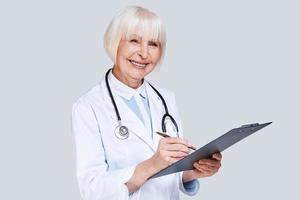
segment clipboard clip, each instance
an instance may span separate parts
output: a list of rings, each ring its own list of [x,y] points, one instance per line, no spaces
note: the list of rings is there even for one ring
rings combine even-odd
[[[240,127],[246,128],[250,127],[254,127],[259,126],[259,123],[252,123],[254,124],[249,124],[243,125]]]

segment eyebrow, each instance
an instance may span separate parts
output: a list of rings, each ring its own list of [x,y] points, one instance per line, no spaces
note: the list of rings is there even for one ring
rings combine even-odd
[[[132,34],[127,37],[131,38],[129,37],[135,37],[142,38],[142,37],[136,34]]]
[[[139,35],[137,34],[132,34],[130,35],[129,35],[127,39],[136,38],[141,39],[144,38]],[[156,44],[160,45],[160,41],[158,40],[153,39],[155,38],[150,38],[146,40],[149,42],[158,43]]]

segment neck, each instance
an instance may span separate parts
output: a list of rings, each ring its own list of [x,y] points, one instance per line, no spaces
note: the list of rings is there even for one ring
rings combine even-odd
[[[119,69],[117,67],[113,67],[112,72],[115,77],[120,81],[126,85],[134,89],[136,89],[140,86],[142,85],[143,81],[144,80],[137,80],[127,77],[121,73]]]

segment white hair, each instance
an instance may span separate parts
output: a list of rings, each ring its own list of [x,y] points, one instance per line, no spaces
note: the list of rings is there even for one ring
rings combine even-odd
[[[160,63],[164,55],[166,43],[166,34],[164,26],[161,21],[159,17],[154,13],[144,8],[136,6],[129,6],[122,10],[113,18],[108,27],[105,34],[104,39],[104,47],[109,56],[114,63],[116,63],[116,56],[120,40],[123,38],[128,38],[131,34],[136,34],[142,37],[158,42],[160,45],[161,51],[161,55],[159,63]]]

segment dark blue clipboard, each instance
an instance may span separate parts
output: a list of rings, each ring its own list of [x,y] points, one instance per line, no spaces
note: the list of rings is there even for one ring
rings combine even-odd
[[[257,131],[267,126],[273,122],[269,122],[267,123],[261,124],[257,123],[245,125],[240,126],[242,127],[235,128],[226,133],[212,141],[180,160],[176,162],[164,169],[155,174],[149,178],[149,179],[158,177],[174,173],[193,169],[193,163],[201,159],[207,158],[211,158],[212,154],[223,151],[234,144],[247,137]]]

